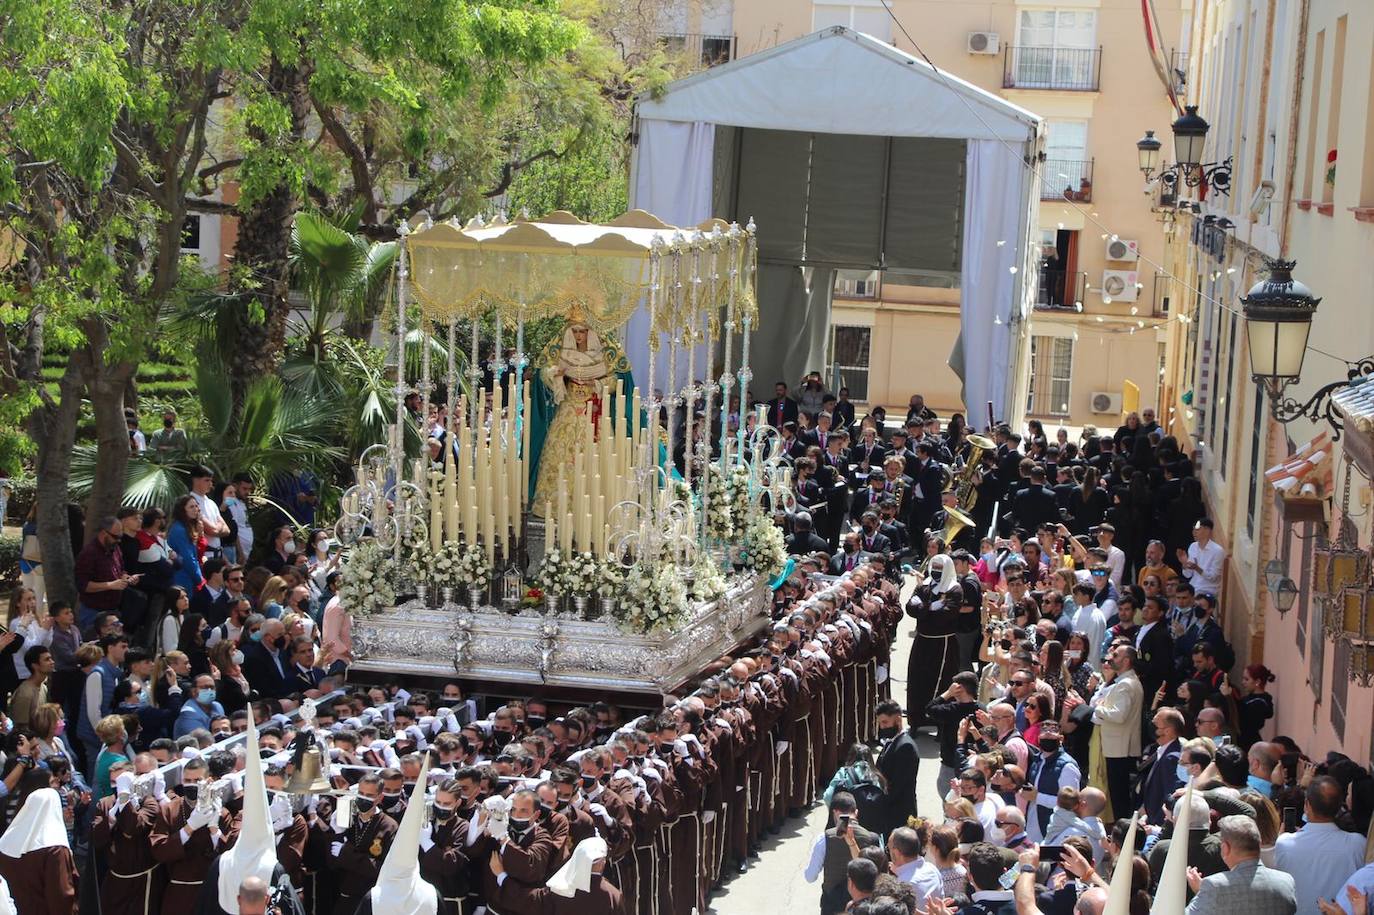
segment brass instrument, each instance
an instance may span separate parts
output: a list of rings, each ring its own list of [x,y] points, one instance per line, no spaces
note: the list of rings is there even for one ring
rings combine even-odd
[[[970,451],[964,466],[959,472],[955,489],[957,506],[964,512],[971,512],[977,500],[977,487],[982,456],[985,452],[995,450],[996,444],[989,438],[975,434],[968,434],[967,439],[970,445]]]
[[[946,522],[941,534],[943,541],[948,549],[957,535],[965,528],[973,526],[974,522],[971,518],[957,507],[951,506],[945,508],[946,516]]]

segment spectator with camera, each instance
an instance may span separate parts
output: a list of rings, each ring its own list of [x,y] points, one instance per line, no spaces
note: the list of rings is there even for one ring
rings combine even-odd
[[[847,870],[850,861],[860,857],[861,850],[879,845],[879,837],[859,823],[857,804],[853,795],[846,792],[837,792],[831,802],[830,809],[832,824],[814,841],[804,877],[809,884],[821,879],[821,915],[837,915],[845,910],[850,900]]]

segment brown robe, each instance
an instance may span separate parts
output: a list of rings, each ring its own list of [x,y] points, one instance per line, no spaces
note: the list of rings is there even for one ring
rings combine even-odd
[[[157,873],[158,863],[152,854],[151,835],[159,813],[159,803],[152,798],[127,803],[116,816],[110,815],[117,796],[104,797],[98,804],[90,830],[90,843],[95,849],[104,852],[109,869],[100,888],[101,915],[155,915],[161,911],[160,904],[161,875]]]
[[[338,897],[334,910],[340,913],[351,913],[375,884],[384,858],[398,829],[397,822],[385,813],[377,812],[366,822],[357,816],[344,834],[334,834],[330,842],[343,842],[341,853],[328,859],[338,887]]]
[[[537,903],[533,901],[532,894],[543,885],[547,877],[548,862],[555,852],[554,841],[542,825],[534,825],[523,834],[520,839],[503,842],[499,846],[502,864],[507,876],[499,887],[494,875],[488,866],[484,874],[484,897],[492,911],[492,900],[501,900],[495,905],[494,915],[541,915]]]
[[[223,809],[220,814],[219,827],[222,837],[218,845],[214,844],[208,827],[203,827],[191,833],[189,842],[183,844],[180,832],[186,825],[195,803],[173,794],[161,806],[150,836],[152,856],[163,865],[165,885],[162,894],[162,911],[169,913],[183,913],[193,909],[200,894],[202,884],[213,860],[221,853],[231,847],[237,836],[234,815]]]
[[[623,896],[620,892],[599,874],[592,874],[588,892],[578,892],[571,898],[559,895],[544,887],[524,888],[508,877],[502,882],[496,904],[502,915],[517,910],[527,912],[531,915],[629,915]]]
[[[0,853],[0,874],[7,882],[18,913],[22,915],[75,915],[77,908],[77,873],[70,849],[64,846],[54,846],[30,851],[17,859]]]

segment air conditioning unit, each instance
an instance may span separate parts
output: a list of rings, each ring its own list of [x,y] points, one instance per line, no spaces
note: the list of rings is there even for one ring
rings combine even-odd
[[[1000,47],[1000,37],[998,33],[992,32],[969,32],[967,40],[967,49],[969,54],[990,55],[995,55],[999,53]]]
[[[1101,392],[1092,392],[1091,397],[1091,411],[1096,414],[1121,414],[1123,395],[1119,393]]]
[[[1106,244],[1106,259],[1112,261],[1135,261],[1139,259],[1139,241],[1117,238],[1110,238]]]
[[[1136,302],[1138,294],[1138,275],[1137,271],[1115,270],[1104,270],[1101,287],[1101,293],[1104,299],[1123,302]]]

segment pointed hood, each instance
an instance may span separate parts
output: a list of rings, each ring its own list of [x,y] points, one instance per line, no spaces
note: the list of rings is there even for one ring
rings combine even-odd
[[[1186,906],[1189,833],[1191,826],[1191,804],[1195,781],[1190,778],[1175,820],[1173,835],[1162,870],[1151,913],[1162,915],[1183,915]]]
[[[1122,851],[1116,861],[1108,892],[1108,899],[1102,915],[1129,915],[1132,892],[1133,865],[1138,821],[1136,816],[1132,815],[1128,831],[1122,843]]]
[[[23,805],[0,839],[0,853],[17,859],[29,852],[56,846],[69,847],[68,837],[63,819],[61,799],[57,791],[51,788],[43,788],[34,791],[27,797]]]
[[[607,857],[608,847],[604,839],[597,835],[585,839],[578,843],[569,861],[547,881],[546,885],[554,893],[565,898],[573,898],[577,892],[589,892],[593,866],[596,861]]]
[[[217,886],[219,906],[226,912],[237,911],[239,886],[248,876],[257,876],[270,886],[277,863],[275,835],[272,829],[256,726],[250,712],[248,723],[241,826],[236,844],[220,856]]]
[[[438,898],[435,887],[421,878],[419,870],[419,843],[424,817],[430,760],[429,754],[425,754],[421,770],[396,834],[381,867],[376,885],[370,891],[371,908],[373,915],[436,915]]]

